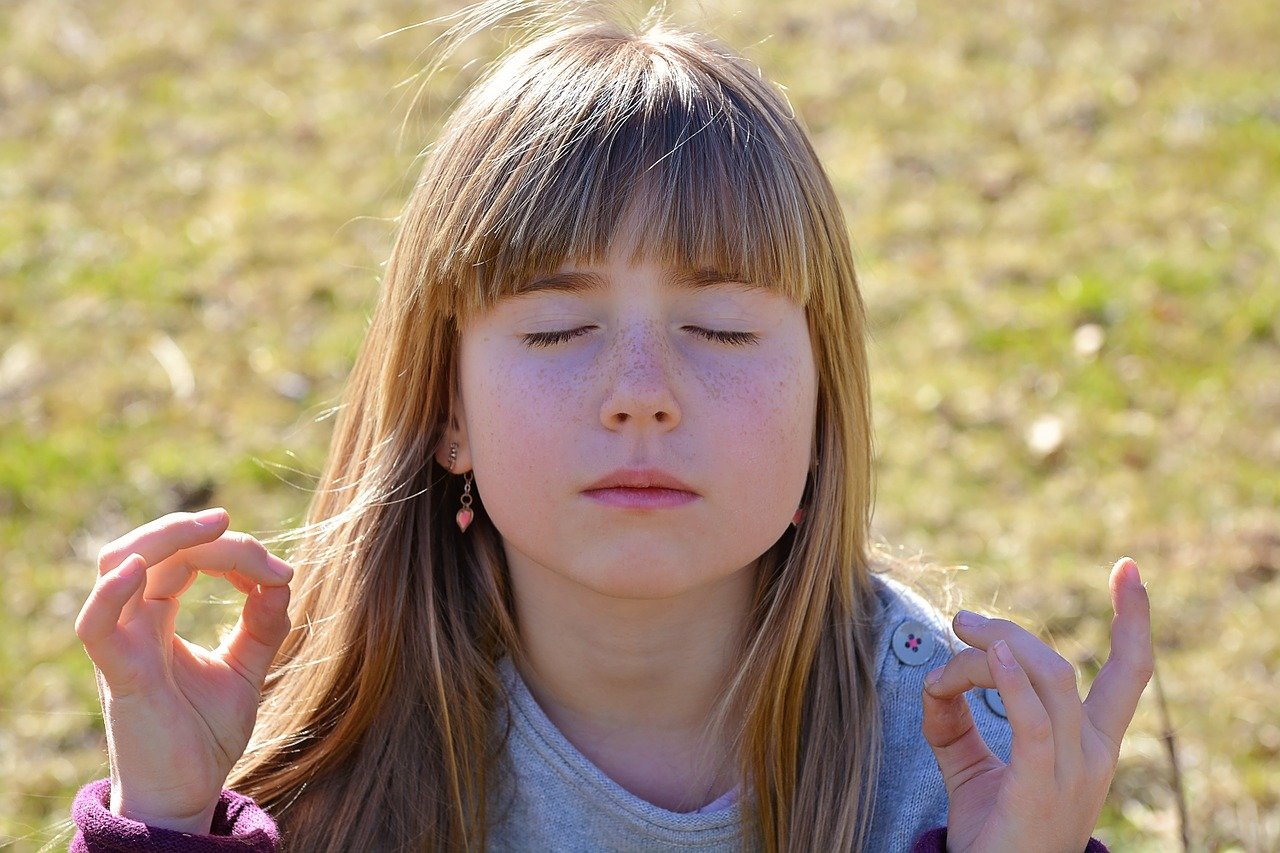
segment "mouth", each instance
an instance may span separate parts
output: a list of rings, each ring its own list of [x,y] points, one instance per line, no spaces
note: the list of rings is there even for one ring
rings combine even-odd
[[[696,496],[697,492],[690,486],[666,471],[656,468],[626,468],[613,471],[586,487],[586,491],[618,489],[647,490],[645,489],[685,492]]]
[[[624,509],[660,509],[680,507],[697,500],[700,496],[690,491],[660,487],[640,487],[617,486],[584,490],[584,495],[603,505]]]

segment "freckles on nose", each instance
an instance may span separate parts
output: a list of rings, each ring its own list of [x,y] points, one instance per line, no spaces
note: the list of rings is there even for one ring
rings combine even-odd
[[[656,351],[659,345],[655,344],[647,345],[641,342],[633,341],[627,344],[624,352],[621,357],[622,365],[622,375],[631,378],[640,378],[661,373],[664,353]]]
[[[617,352],[615,366],[618,371],[618,375],[632,381],[639,380],[653,380],[671,373],[678,373],[680,369],[677,359],[672,358],[671,346],[665,337],[660,326],[651,323],[645,325],[641,332],[630,336]]]

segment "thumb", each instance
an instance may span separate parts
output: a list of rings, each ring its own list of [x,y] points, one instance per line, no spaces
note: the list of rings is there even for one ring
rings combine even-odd
[[[224,659],[260,691],[271,663],[291,628],[288,606],[290,599],[289,585],[275,586],[255,585],[249,592],[239,620],[227,640],[223,642]]]
[[[98,578],[76,621],[75,630],[93,664],[108,684],[116,685],[130,675],[135,667],[131,659],[135,653],[119,629],[123,611],[136,598],[140,598],[146,576],[146,562],[139,554],[130,554],[120,565]]]
[[[990,759],[999,760],[987,745],[976,727],[971,711],[963,693],[942,698],[932,695],[927,688],[922,692],[923,710],[922,733],[934,753],[949,795],[976,771],[989,766]]]

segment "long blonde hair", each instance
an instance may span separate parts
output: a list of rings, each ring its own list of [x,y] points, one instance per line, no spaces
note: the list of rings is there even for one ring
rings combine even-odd
[[[289,556],[296,569],[292,630],[268,677],[253,739],[227,782],[274,813],[287,850],[481,849],[490,815],[486,796],[499,777],[504,733],[494,725],[504,700],[496,663],[520,652],[500,539],[477,495],[475,520],[464,537],[454,523],[460,480],[434,463],[456,389],[459,327],[529,278],[571,259],[603,259],[622,215],[640,207],[638,252],[680,268],[711,267],[775,286],[805,306],[820,381],[815,442],[818,465],[805,489],[805,520],[761,556],[752,621],[718,716],[732,722],[749,830],[768,851],[860,848],[868,828],[878,772],[880,724],[874,670],[876,598],[871,580],[872,435],[864,311],[844,218],[831,185],[787,99],[754,66],[709,36],[683,30],[654,14],[627,26],[585,5],[554,5],[555,16],[530,17],[525,39],[492,66],[455,109],[428,156],[401,218],[376,309],[347,385],[321,481]],[[497,3],[463,21],[491,23],[522,3]]]

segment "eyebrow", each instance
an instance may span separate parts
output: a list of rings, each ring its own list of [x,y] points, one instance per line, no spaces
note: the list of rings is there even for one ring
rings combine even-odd
[[[557,272],[537,276],[514,289],[516,296],[540,292],[556,292],[580,294],[606,287],[606,278],[596,273],[586,272]],[[665,283],[672,286],[694,289],[726,283],[734,283],[750,289],[762,289],[763,285],[752,282],[740,275],[705,268],[681,271],[664,276]]]

